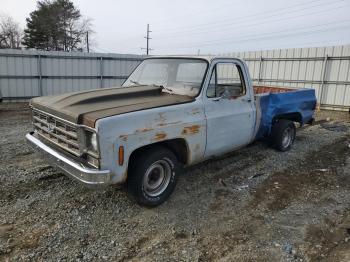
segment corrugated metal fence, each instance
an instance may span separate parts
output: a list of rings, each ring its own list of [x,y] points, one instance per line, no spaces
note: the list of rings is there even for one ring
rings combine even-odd
[[[310,87],[316,90],[318,101],[323,108],[348,110],[350,106],[350,45],[344,46],[327,47],[309,48],[284,49],[265,51],[246,52],[222,54],[228,56],[240,57],[246,61],[249,67],[251,76],[256,84],[271,86],[288,86],[301,88]]]
[[[68,92],[115,86],[120,85],[140,62],[144,57],[136,55],[110,54],[84,53],[49,52],[41,51],[15,50],[0,50],[0,86],[4,99],[14,100],[27,99],[36,96],[58,94]]]
[[[14,100],[25,99],[35,96],[56,94],[74,91],[115,86],[120,85],[144,57],[136,55],[52,52],[19,50],[0,50],[0,85],[4,98]],[[350,109],[350,45],[346,46],[287,49],[223,54],[223,55],[243,58],[248,64],[250,72],[255,84],[274,86],[288,86],[301,88],[310,87],[315,89],[319,103],[324,107],[338,109]]]

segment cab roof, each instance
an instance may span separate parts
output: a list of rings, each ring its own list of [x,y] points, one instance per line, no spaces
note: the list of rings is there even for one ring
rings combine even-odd
[[[222,56],[213,56],[207,55],[209,56],[190,55],[164,55],[160,56],[151,56],[146,58],[146,59],[159,58],[165,59],[168,58],[174,58],[191,59],[202,59],[208,61],[209,63],[214,59],[234,59],[243,60],[241,59],[236,57]]]

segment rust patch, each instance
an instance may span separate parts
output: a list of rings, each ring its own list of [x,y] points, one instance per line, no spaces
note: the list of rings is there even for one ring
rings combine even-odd
[[[88,117],[90,116],[83,115],[82,122],[82,124],[90,127],[94,128],[95,126],[96,119],[92,118]]]
[[[158,124],[158,126],[162,126],[160,127],[165,126],[171,125],[178,124],[182,123],[182,121],[181,121],[177,121],[175,122],[161,123]]]
[[[181,134],[184,135],[188,135],[195,134],[199,133],[200,125],[194,125],[192,126],[184,127],[184,129],[183,129]]]
[[[120,135],[119,138],[123,141],[127,141],[127,135]]]
[[[158,141],[164,140],[167,136],[167,134],[165,133],[157,133],[157,135],[156,133],[153,139],[153,140]]]
[[[136,133],[141,133],[151,131],[155,129],[152,128],[144,128],[140,129],[138,129],[137,128]]]
[[[193,115],[198,114],[200,113],[200,109],[198,108],[194,108],[194,110],[193,108],[191,112]]]

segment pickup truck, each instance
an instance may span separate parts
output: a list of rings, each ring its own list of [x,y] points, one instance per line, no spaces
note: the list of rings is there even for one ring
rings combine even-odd
[[[277,150],[286,151],[290,149],[294,141],[296,133],[295,122],[301,125],[312,123],[316,104],[315,91],[311,89],[300,89],[257,86],[253,86],[246,63],[239,59],[226,57],[168,56],[147,58],[141,62],[121,86],[52,96],[38,97],[31,100],[32,116],[34,131],[27,134],[26,139],[32,147],[42,154],[47,161],[71,177],[91,186],[119,184],[123,184],[129,194],[135,198],[138,203],[147,206],[156,206],[164,202],[174,190],[179,173],[186,167],[232,151],[249,144],[258,139],[264,139]]]

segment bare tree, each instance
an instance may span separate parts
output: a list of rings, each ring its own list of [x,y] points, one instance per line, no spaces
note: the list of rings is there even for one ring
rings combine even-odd
[[[92,28],[92,19],[87,17],[83,17],[80,22],[78,26],[82,40],[81,44],[80,45],[82,50],[84,51],[88,51],[88,49],[90,49],[90,52],[96,44],[96,42],[94,38],[92,37],[95,33],[95,32]]]
[[[22,31],[20,28],[19,24],[11,17],[7,15],[0,15],[0,47],[1,49],[6,48],[10,48],[17,49],[21,47],[22,35]]]

